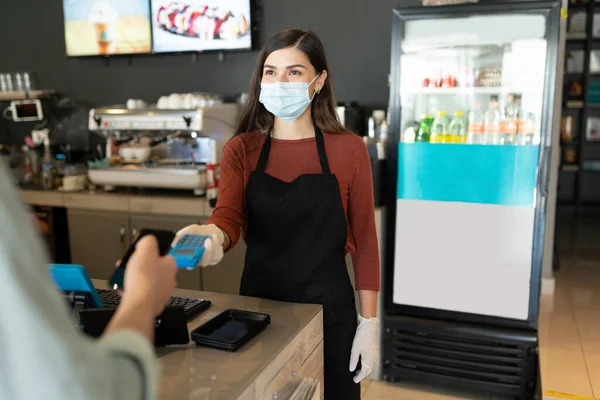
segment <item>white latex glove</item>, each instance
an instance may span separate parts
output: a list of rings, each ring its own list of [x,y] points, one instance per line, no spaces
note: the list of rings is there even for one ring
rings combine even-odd
[[[359,357],[361,362],[361,369],[356,374],[354,378],[354,383],[359,383],[365,378],[370,375],[379,356],[379,338],[378,334],[379,328],[379,322],[377,318],[366,319],[359,315],[358,318],[359,322],[352,347],[349,370],[354,372],[358,365]]]
[[[217,264],[223,259],[223,251],[224,235],[220,228],[213,224],[208,225],[190,225],[177,232],[176,237],[173,243],[174,244],[185,234],[210,236],[204,243],[204,247],[205,249],[202,257],[198,265],[204,267]]]

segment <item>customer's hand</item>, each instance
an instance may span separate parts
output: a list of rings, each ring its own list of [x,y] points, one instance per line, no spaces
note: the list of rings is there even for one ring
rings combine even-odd
[[[151,306],[151,310],[155,316],[159,315],[163,310],[167,301],[176,285],[176,279],[177,267],[174,259],[170,255],[160,257],[158,243],[155,237],[151,235],[146,235],[139,240],[125,270],[124,283],[125,290],[123,294],[122,303],[127,302],[149,302]]]
[[[224,252],[223,251],[223,244],[225,239],[223,231],[215,225],[212,224],[208,225],[191,225],[184,228],[177,233],[173,245],[185,234],[210,236],[204,243],[204,247],[205,249],[202,258],[199,263],[199,266],[204,267],[217,264],[222,260]]]

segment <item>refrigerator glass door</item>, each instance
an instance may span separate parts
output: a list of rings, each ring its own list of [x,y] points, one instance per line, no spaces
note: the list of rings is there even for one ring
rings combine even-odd
[[[401,105],[401,140],[398,146],[398,168],[393,300],[396,304],[522,320],[528,320],[538,172],[540,149],[547,47],[546,32],[547,16],[531,13],[442,18],[405,21],[400,63],[400,90],[395,91]]]

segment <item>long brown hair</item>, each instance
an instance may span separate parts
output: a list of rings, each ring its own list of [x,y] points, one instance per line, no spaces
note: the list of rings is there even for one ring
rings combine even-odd
[[[338,118],[332,80],[331,72],[328,66],[323,45],[318,37],[311,31],[305,31],[297,29],[288,29],[277,34],[268,41],[259,53],[251,80],[247,101],[243,109],[239,122],[235,131],[234,136],[244,133],[258,130],[267,131],[273,127],[274,116],[259,102],[260,88],[264,64],[269,55],[275,51],[286,48],[295,47],[306,55],[316,72],[327,71],[327,78],[319,94],[315,96],[311,104],[312,118],[322,131],[330,133],[343,133],[345,130]]]

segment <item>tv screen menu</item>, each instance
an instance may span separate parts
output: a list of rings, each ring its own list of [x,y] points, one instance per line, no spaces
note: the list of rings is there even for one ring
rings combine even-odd
[[[151,0],[153,30],[153,51],[158,53],[167,52],[205,51],[246,50],[252,49],[251,39],[250,0],[185,0],[181,1],[159,0]]]
[[[63,0],[64,25],[67,56],[83,56],[151,53],[151,37],[150,6],[148,0]]]

